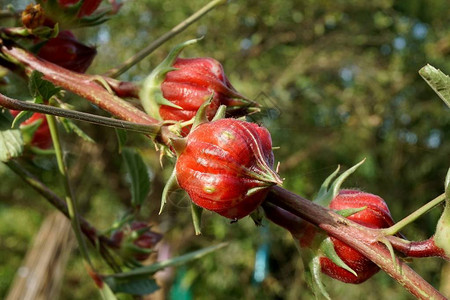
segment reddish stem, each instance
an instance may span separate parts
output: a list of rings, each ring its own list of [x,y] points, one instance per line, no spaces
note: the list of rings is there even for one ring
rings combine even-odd
[[[428,239],[421,241],[409,241],[393,236],[388,237],[388,238],[395,250],[399,251],[407,257],[415,257],[419,258],[428,257],[434,257],[432,256],[440,257],[447,260],[450,260],[450,257],[445,254],[444,250],[440,248],[436,245],[434,239],[434,235]]]
[[[396,280],[410,292],[419,299],[445,299],[444,296],[397,257],[394,265],[390,253],[383,244],[378,241],[380,234],[378,230],[364,227],[341,216],[329,209],[321,206],[288,191],[275,185],[270,191],[266,201],[287,211],[319,227],[328,233],[329,235],[339,239],[364,255],[376,264],[388,274]]]
[[[28,72],[35,70],[44,74],[44,78],[52,83],[76,94],[88,100],[94,104],[116,116],[123,120],[130,121],[142,124],[156,124],[160,122],[152,118],[144,112],[140,110],[116,96],[111,94],[102,86],[97,81],[98,77],[74,72],[61,67],[41,59],[29,52],[16,46],[7,46],[2,44],[0,48],[1,52],[23,64]],[[124,93],[129,95],[132,89],[129,84],[125,84],[126,88]],[[120,84],[114,84],[116,90],[120,89]],[[112,82],[112,80],[106,80]]]

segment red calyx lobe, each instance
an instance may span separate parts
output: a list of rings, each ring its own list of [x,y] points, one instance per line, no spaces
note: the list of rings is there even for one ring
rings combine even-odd
[[[50,62],[70,70],[77,72],[84,73],[91,64],[97,52],[95,48],[84,45],[77,40],[71,31],[61,31],[57,37],[48,40],[38,51],[38,56]]]
[[[80,18],[84,16],[88,16],[92,14],[99,6],[101,4],[102,0],[84,0],[78,13],[78,18]],[[66,7],[71,6],[76,4],[81,0],[59,0],[58,2],[62,7]]]
[[[207,116],[211,120],[221,103],[228,106],[239,105],[244,103],[236,98],[244,98],[234,88],[227,79],[222,66],[217,60],[210,58],[191,58],[187,59],[177,58],[173,66],[176,70],[167,73],[165,79],[161,85],[161,89],[164,98],[181,107],[181,109],[165,105],[161,105],[160,110],[160,116],[164,120],[186,121],[192,119],[201,105],[212,96],[213,96],[210,106],[207,109]]]
[[[378,196],[371,194],[355,190],[341,190],[339,194],[330,202],[330,209],[340,210],[354,208],[358,208],[366,206],[367,208],[348,217],[348,219],[370,228],[387,228],[394,224],[388,208],[384,200]],[[337,255],[352,269],[359,275],[357,277],[351,273],[332,262],[329,258],[321,257],[320,262],[322,272],[329,276],[342,282],[358,284],[363,282],[378,272],[380,268],[364,256],[346,244],[335,238],[331,237]]]
[[[178,158],[176,165],[177,182],[187,192],[194,203],[201,207],[218,213],[230,219],[239,219],[251,213],[264,199],[270,186],[281,183],[281,179],[272,169],[274,160],[270,135],[266,129],[255,124],[233,119],[224,119],[200,125],[187,136],[187,146]]]
[[[34,113],[31,117],[22,123],[21,126],[24,126],[32,124],[42,119],[41,123],[34,133],[31,141],[31,145],[43,149],[48,149],[52,145],[52,141],[50,132],[47,120],[44,114],[38,113]],[[14,110],[10,110],[10,112],[14,117],[18,115],[21,111]]]

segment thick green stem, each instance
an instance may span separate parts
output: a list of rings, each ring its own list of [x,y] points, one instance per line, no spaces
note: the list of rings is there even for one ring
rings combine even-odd
[[[437,197],[423,206],[412,213],[408,216],[403,219],[392,226],[388,228],[380,230],[382,231],[384,235],[393,235],[400,231],[403,228],[414,221],[421,216],[437,205],[445,200],[445,194],[441,194],[441,195]]]
[[[55,117],[48,115],[46,116],[50,131],[54,147],[57,160],[58,168],[60,174],[63,179],[66,196],[65,197],[72,226],[77,240],[79,245],[80,250],[85,261],[92,269],[93,267],[85,242],[82,235],[78,214],[76,200],[74,196],[72,188],[71,188],[66,166],[64,159]]]
[[[199,10],[186,19],[157,39],[150,44],[139,52],[130,58],[120,65],[108,71],[105,75],[114,78],[118,77],[134,65],[143,59],[164,43],[187,28],[211,10],[221,5],[226,3],[226,0],[215,0],[210,2]]]

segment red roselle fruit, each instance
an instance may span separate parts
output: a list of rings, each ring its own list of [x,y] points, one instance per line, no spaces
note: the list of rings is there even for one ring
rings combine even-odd
[[[355,222],[370,228],[387,228],[394,224],[388,208],[384,200],[378,196],[360,191],[356,190],[341,190],[337,196],[331,201],[330,208],[336,210],[366,207],[365,209],[346,218]],[[331,277],[343,282],[356,284],[363,282],[375,274],[379,270],[378,266],[361,254],[336,238],[331,237],[337,255],[352,269],[357,273],[357,277],[348,271],[338,266],[327,257],[320,257],[321,271]]]
[[[133,258],[139,261],[143,261],[147,259],[155,246],[162,238],[161,234],[151,231],[147,223],[135,221],[121,229],[117,231],[115,231],[111,237],[112,242],[118,250],[122,257],[127,258]]]
[[[228,80],[224,72],[222,65],[216,60],[212,58],[192,58],[186,59],[178,58],[172,66],[177,69],[167,73],[165,79],[161,85],[161,90],[164,97],[172,103],[182,108],[182,109],[166,105],[161,105],[159,111],[161,118],[165,120],[187,121],[193,118],[201,105],[212,96],[212,100],[207,110],[207,116],[211,120],[220,104],[229,106],[242,105],[242,101],[237,100],[234,98],[244,98],[233,87]]]
[[[255,124],[234,119],[222,119],[216,121],[199,125],[187,137],[187,145],[178,158],[176,165],[176,176],[178,183],[189,195],[192,201],[198,206],[218,213],[230,219],[239,219],[247,215],[257,208],[264,199],[270,186],[283,182],[272,168],[274,161],[271,138],[269,133],[266,129]]]
[[[229,81],[224,72],[222,65],[216,60],[212,58],[191,58],[185,59],[177,57],[181,50],[188,45],[196,42],[196,40],[191,40],[177,46],[171,51],[163,62],[155,68],[145,81],[141,90],[140,97],[145,110],[149,114],[153,117],[160,120],[183,122],[191,120],[195,116],[201,105],[211,98],[210,104],[206,110],[206,115],[210,121],[220,105],[225,105],[229,107],[238,108],[248,107],[256,105],[236,91]],[[190,126],[186,126],[182,131],[185,136],[190,130]]]
[[[102,0],[58,0],[59,4],[64,7],[68,7],[76,4],[82,1],[81,7],[78,13],[78,17],[80,18],[84,16],[88,16],[92,14],[98,8],[102,1]]]
[[[39,50],[37,54],[41,58],[60,66],[73,71],[83,73],[86,71],[91,64],[97,52],[95,48],[84,45],[77,40],[71,31],[61,31],[56,38],[49,39]]]
[[[34,113],[31,117],[22,123],[21,126],[26,126],[31,125],[36,122],[41,121],[41,123],[34,133],[30,143],[33,146],[43,149],[48,149],[52,145],[52,141],[50,132],[48,124],[45,115],[40,113]],[[21,111],[14,110],[10,110],[10,112],[14,117],[18,115]]]

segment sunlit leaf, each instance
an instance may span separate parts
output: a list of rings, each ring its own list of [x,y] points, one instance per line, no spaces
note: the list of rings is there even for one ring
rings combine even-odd
[[[420,69],[419,73],[430,86],[446,104],[450,109],[450,77],[439,70],[428,64],[421,69]]]
[[[17,157],[21,155],[23,150],[23,141],[21,133],[19,129],[11,129],[11,118],[8,112],[4,111],[0,111],[0,161],[5,162],[12,158]]]

